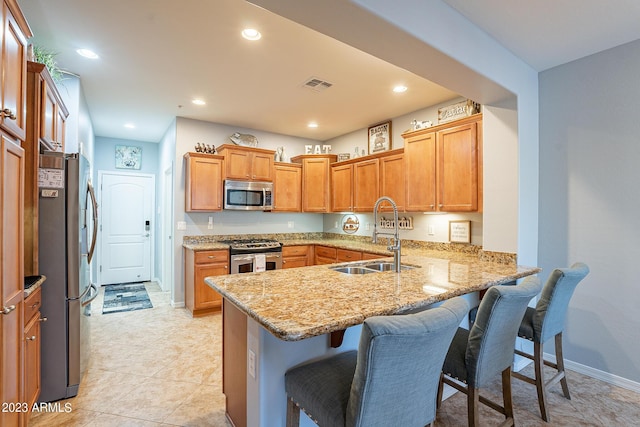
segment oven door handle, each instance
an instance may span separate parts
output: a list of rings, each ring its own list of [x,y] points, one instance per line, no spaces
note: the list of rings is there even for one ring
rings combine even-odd
[[[231,257],[231,261],[252,261],[256,258],[253,255],[243,256],[238,255],[234,255]]]

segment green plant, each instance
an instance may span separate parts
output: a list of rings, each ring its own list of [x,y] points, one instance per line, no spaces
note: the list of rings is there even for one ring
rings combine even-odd
[[[33,45],[34,60],[39,63],[44,64],[51,76],[54,81],[57,82],[61,81],[63,78],[63,74],[61,70],[58,66],[56,60],[57,53],[49,50],[41,46]]]

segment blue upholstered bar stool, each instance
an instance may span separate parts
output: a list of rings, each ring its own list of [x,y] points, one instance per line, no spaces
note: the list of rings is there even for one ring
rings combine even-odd
[[[469,310],[467,302],[460,297],[445,301],[441,306],[414,314],[370,317],[364,322],[357,351],[349,351],[318,361],[291,368],[285,375],[285,387],[288,398],[286,427],[299,426],[300,407],[321,427],[353,426],[364,427],[387,427],[391,426],[422,427],[432,422],[436,416],[436,396],[441,369],[447,349],[458,326]]]
[[[501,425],[514,426],[514,418],[511,391],[511,368],[514,356],[513,351],[520,322],[529,302],[541,289],[541,282],[537,277],[529,276],[516,286],[493,286],[486,293],[480,303],[475,321],[470,330],[458,328],[447,354],[443,367],[443,373],[438,392],[438,403],[442,398],[443,383],[447,384],[467,395],[468,419],[468,426],[479,426],[479,402],[484,404],[505,415],[505,422]],[[484,387],[498,375],[502,375],[503,406],[479,395],[479,389]]]
[[[543,288],[540,299],[537,303],[535,308],[528,307],[520,326],[518,336],[534,342],[534,351],[532,355],[516,349],[515,354],[534,360],[535,377],[533,378],[514,372],[513,376],[536,386],[542,419],[548,422],[550,418],[547,408],[546,392],[552,386],[560,382],[565,398],[570,399],[569,390],[565,373],[562,346],[562,334],[569,302],[578,283],[590,272],[586,264],[578,262],[574,264],[569,268],[561,268],[553,270]],[[543,359],[543,344],[554,336],[555,344],[556,364]],[[543,364],[554,368],[557,372],[546,384],[543,373]]]

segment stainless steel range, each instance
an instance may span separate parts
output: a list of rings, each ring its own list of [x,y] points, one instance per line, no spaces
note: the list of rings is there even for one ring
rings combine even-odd
[[[246,273],[282,269],[282,244],[275,240],[271,239],[240,239],[238,240],[224,240],[219,242],[229,245],[230,256],[231,274],[240,273]]]

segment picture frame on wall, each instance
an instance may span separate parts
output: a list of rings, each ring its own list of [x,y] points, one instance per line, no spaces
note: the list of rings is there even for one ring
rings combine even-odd
[[[467,220],[456,220],[452,221],[449,221],[449,243],[464,243],[471,244],[471,221]]]
[[[140,147],[133,146],[115,145],[115,168],[122,169],[133,169],[138,170],[141,168],[141,164],[142,148]]]
[[[368,127],[368,154],[373,154],[391,150],[392,146],[392,121],[389,121]]]

